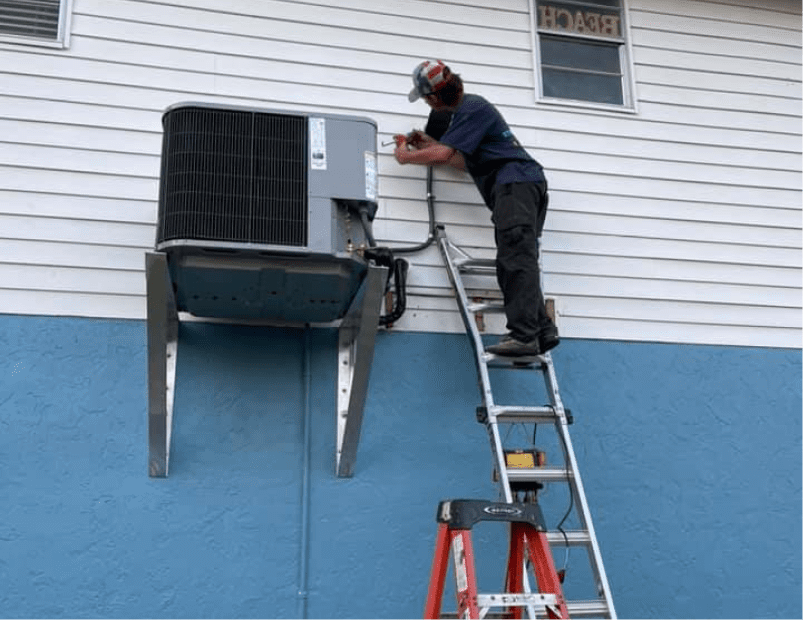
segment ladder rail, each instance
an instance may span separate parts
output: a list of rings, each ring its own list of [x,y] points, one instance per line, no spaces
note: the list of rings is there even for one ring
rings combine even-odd
[[[458,307],[463,321],[470,336],[470,343],[473,349],[483,405],[489,407],[494,405],[489,375],[487,367],[482,360],[484,353],[484,346],[478,331],[467,308],[467,303],[461,303],[467,300],[467,295],[462,281],[458,276],[458,269],[450,253],[450,248],[462,252],[448,240],[443,229],[439,228],[437,232],[438,243],[442,254],[447,265],[447,272],[452,285],[457,293],[459,300]]]
[[[564,423],[559,423],[559,432],[563,438],[562,443],[568,465],[573,474],[570,489],[574,496],[582,529],[588,532],[590,543],[588,550],[593,556],[592,567],[595,576],[598,593],[608,602],[612,619],[616,617],[614,606],[609,584],[602,559],[593,523],[587,501],[583,501],[585,494],[574,451],[571,442],[566,440],[567,428]]]
[[[612,617],[616,617],[613,601],[599,546],[584,489],[582,479],[568,429],[568,422],[560,394],[556,373],[550,355],[544,367],[544,379],[546,383],[550,401],[558,420],[556,424],[567,468],[571,474],[570,491],[573,495],[577,507],[582,529],[588,532],[590,543],[589,553],[593,554],[592,569],[596,578],[598,592],[608,603]]]
[[[458,305],[463,322],[470,337],[470,341],[473,351],[483,406],[488,410],[492,410],[494,406],[493,396],[489,372],[485,359],[484,347],[476,323],[472,318],[468,309],[468,298],[457,267],[450,253],[450,249],[459,253],[468,258],[464,252],[452,244],[448,239],[442,226],[436,232],[441,253],[447,265],[447,272],[458,297]],[[497,425],[487,425],[491,443],[494,445],[495,464],[500,477],[505,501],[511,503],[513,498],[504,461],[504,453],[502,440]]]

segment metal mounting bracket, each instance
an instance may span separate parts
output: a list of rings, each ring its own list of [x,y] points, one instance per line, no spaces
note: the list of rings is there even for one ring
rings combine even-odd
[[[364,408],[374,351],[375,339],[378,327],[384,290],[389,268],[371,263],[363,282],[341,323],[339,329],[337,416],[337,440],[336,471],[337,477],[352,477],[360,435]]]
[[[146,257],[148,380],[148,425],[149,447],[149,476],[154,477],[166,477],[168,472],[175,384],[179,318],[171,279],[165,254],[147,252]]]
[[[361,285],[339,326],[337,417],[337,457],[336,472],[339,477],[352,477],[361,430],[363,414],[388,268],[370,263]],[[149,476],[154,477],[168,477],[178,345],[179,319],[177,305],[166,253],[146,252],[146,262],[148,377],[148,402]]]

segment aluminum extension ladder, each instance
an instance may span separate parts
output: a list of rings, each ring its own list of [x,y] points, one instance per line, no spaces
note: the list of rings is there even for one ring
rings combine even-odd
[[[478,421],[484,424],[488,432],[494,461],[494,479],[499,482],[503,502],[521,507],[521,503],[537,503],[537,492],[547,484],[569,484],[573,529],[545,529],[550,549],[563,548],[567,555],[570,548],[583,547],[587,551],[589,566],[585,569],[586,581],[593,580],[593,593],[580,600],[566,600],[564,609],[570,617],[617,618],[568,429],[572,419],[561,400],[555,371],[550,353],[528,358],[505,358],[485,352],[477,321],[487,313],[503,313],[504,309],[495,282],[495,261],[491,259],[474,259],[449,240],[442,225],[436,229],[436,238],[455,292],[460,312],[473,349],[482,401],[477,410]],[[542,406],[500,405],[494,401],[489,368],[500,368],[541,371],[551,404]],[[506,599],[514,601],[508,605],[498,604],[506,598],[504,594],[477,597],[492,603],[478,609],[479,618],[484,617],[492,607],[503,607],[512,617],[518,617],[525,608],[530,617],[560,617],[549,610],[529,603],[525,594]],[[559,467],[540,462],[539,452],[533,444],[538,426],[549,425],[554,428],[563,462]],[[474,276],[493,276],[493,291],[479,287],[479,294],[470,296],[464,283],[464,275],[470,280]],[[522,585],[525,593],[531,592],[525,565]],[[514,449],[509,449],[508,444],[514,440],[520,441]],[[522,449],[522,437],[529,444]],[[510,519],[512,533],[516,524]],[[526,432],[519,432],[515,427],[522,427]],[[539,558],[529,558],[536,565]],[[430,609],[439,609],[439,603]]]

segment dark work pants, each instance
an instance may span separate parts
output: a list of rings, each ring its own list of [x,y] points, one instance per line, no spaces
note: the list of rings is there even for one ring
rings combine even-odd
[[[494,224],[497,249],[496,267],[498,283],[503,294],[508,330],[515,339],[526,342],[536,337],[539,331],[553,324],[546,313],[545,303],[540,283],[540,273],[538,261],[539,241],[543,228],[548,204],[547,187],[545,183],[510,183],[496,186],[492,195],[493,199],[492,220]]]

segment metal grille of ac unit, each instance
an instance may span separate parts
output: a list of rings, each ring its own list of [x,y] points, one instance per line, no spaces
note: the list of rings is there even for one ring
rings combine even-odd
[[[307,139],[307,117],[240,110],[221,110],[197,107],[182,107],[167,113],[163,119],[165,135],[163,146],[157,243],[175,239],[207,240],[303,247],[308,243]]]

